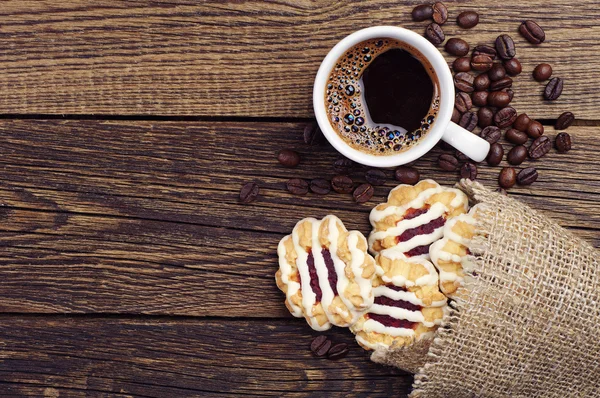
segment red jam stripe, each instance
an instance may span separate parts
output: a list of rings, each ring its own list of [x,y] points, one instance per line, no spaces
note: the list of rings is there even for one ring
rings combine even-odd
[[[404,300],[395,300],[391,298],[384,296],[375,297],[374,302],[376,304],[393,307],[405,309],[411,311],[421,311],[422,307],[418,305],[413,304]]]
[[[317,273],[316,268],[314,264],[314,258],[311,250],[308,253],[307,264],[309,272],[310,278],[310,286],[312,290],[316,296],[316,300],[315,304],[317,304],[321,301],[322,297],[322,292],[320,287]]]
[[[387,315],[376,314],[372,313],[369,313],[365,316],[376,321],[387,327],[401,328],[406,329],[413,329],[418,324],[415,322],[411,322],[407,320],[397,319]]]
[[[328,281],[331,288],[335,297],[338,295],[337,286],[338,278],[330,252],[327,248],[323,248],[321,252],[328,272]]]

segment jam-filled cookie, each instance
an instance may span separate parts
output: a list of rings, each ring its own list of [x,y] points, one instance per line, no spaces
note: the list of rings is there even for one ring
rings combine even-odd
[[[429,247],[432,243],[441,238],[444,225],[449,218],[468,212],[468,197],[458,189],[442,187],[433,180],[423,180],[415,185],[399,185],[390,192],[387,202],[377,206],[370,212],[370,221],[373,229],[369,237],[369,249],[374,255],[385,249],[396,247],[408,257],[420,256],[429,259]]]
[[[446,297],[439,291],[438,282],[438,276],[433,264],[424,258],[420,257],[407,258],[399,248],[384,249],[376,258],[377,266],[377,276],[373,282],[374,303],[365,315],[360,318],[351,328],[356,337],[357,342],[364,348],[370,350],[406,347],[416,341],[432,337],[436,329],[440,325],[446,309]]]
[[[340,218],[330,215],[319,221],[313,218],[305,218],[297,223],[292,233],[281,240],[278,247],[279,269],[276,274],[277,285],[286,295],[285,305],[295,317],[305,317],[310,326],[316,330],[327,330],[333,325],[346,327],[355,322],[373,304],[372,280],[375,274],[375,261],[367,252],[368,246],[365,238],[359,231],[347,231]]]

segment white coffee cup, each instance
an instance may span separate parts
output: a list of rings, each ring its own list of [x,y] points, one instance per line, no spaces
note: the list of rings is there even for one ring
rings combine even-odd
[[[342,40],[327,54],[320,67],[316,76],[313,91],[313,103],[315,115],[320,128],[327,139],[337,151],[348,158],[362,164],[375,167],[393,167],[408,163],[422,156],[434,147],[442,139],[472,159],[478,162],[485,159],[491,144],[456,124],[451,121],[455,98],[455,93],[452,74],[443,56],[428,40],[416,33],[403,28],[391,26],[377,26],[360,30],[349,35]],[[329,120],[325,100],[326,87],[330,73],[338,60],[345,52],[360,42],[376,38],[391,38],[407,44],[417,49],[429,62],[437,75],[440,91],[440,104],[436,119],[428,133],[415,145],[397,154],[378,156],[359,151],[346,143],[334,129]]]

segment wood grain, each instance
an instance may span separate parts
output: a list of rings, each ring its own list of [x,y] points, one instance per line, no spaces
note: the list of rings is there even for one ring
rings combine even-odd
[[[330,2],[325,0],[264,2],[260,1],[156,1],[142,4],[136,1],[3,1],[0,16],[0,114],[119,114],[281,117],[311,117],[312,82],[321,61],[336,42],[353,31],[378,24],[395,25],[422,32],[427,22],[415,23],[410,20],[410,9],[420,1],[400,2],[392,0]],[[596,66],[600,63],[600,11],[595,0],[572,2],[565,0],[523,2],[508,0],[498,4],[491,1],[448,3],[450,18],[444,29],[447,37],[464,37],[473,45],[492,42],[500,33],[511,33],[517,45],[517,56],[523,63],[524,73],[516,79],[514,103],[517,109],[538,118],[555,118],[567,107],[581,119],[595,119],[600,72]],[[544,86],[531,78],[532,67],[541,62],[552,63],[555,75],[566,79],[564,95],[554,103],[545,103],[540,96]],[[547,41],[538,47],[528,44],[516,31],[524,17],[537,20],[546,30]],[[481,14],[481,23],[472,30],[462,30],[453,22],[460,11],[474,9]]]

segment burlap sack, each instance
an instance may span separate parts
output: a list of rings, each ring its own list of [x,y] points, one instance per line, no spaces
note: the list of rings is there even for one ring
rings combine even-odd
[[[464,180],[459,185],[474,203],[482,203],[478,229],[483,234],[472,243],[473,266],[450,311],[423,361],[427,362],[418,370],[410,397],[543,397],[547,398],[582,397],[591,398],[600,397],[600,269],[597,252],[592,246],[573,235],[546,217],[512,198],[487,190],[479,184]],[[415,355],[400,351],[392,355],[373,354],[372,360],[415,371]]]

